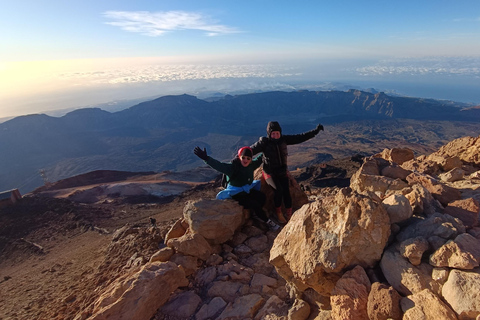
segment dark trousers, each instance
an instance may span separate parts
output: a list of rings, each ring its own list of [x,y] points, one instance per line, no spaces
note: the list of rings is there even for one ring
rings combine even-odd
[[[268,219],[263,209],[264,203],[265,205],[266,198],[265,194],[258,190],[252,189],[249,193],[241,192],[231,197],[235,200],[246,209],[250,209],[253,210],[255,215],[262,220],[266,222]]]
[[[274,182],[276,186],[276,188],[274,191],[274,204],[276,208],[280,207],[282,203],[282,198],[286,209],[287,208],[291,208],[292,206],[292,199],[290,194],[289,185],[289,179],[287,175],[283,176],[272,176]]]

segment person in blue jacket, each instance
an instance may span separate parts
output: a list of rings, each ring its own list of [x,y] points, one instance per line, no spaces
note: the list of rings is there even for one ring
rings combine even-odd
[[[221,200],[228,199],[234,199],[246,209],[252,209],[255,216],[267,224],[270,229],[276,230],[280,227],[268,218],[263,208],[266,200],[265,194],[260,191],[261,184],[259,180],[253,180],[254,172],[262,163],[262,154],[253,159],[253,154],[250,147],[243,147],[238,150],[237,155],[230,163],[221,162],[207,155],[206,149],[201,150],[198,146],[194,148],[194,154],[200,158],[208,165],[212,168],[226,175],[228,183],[227,187],[218,193],[216,198]]]

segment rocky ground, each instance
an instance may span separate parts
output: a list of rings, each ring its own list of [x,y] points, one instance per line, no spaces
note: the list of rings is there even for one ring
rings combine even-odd
[[[161,298],[163,306],[153,313],[152,319],[209,319],[252,318],[287,319],[287,314],[294,319],[340,319],[339,314],[359,311],[331,306],[331,302],[348,295],[349,279],[362,279],[367,277],[355,268],[341,276],[335,269],[335,275],[325,282],[325,288],[331,286],[336,295],[332,300],[318,294],[323,288],[291,278],[290,272],[300,275],[308,271],[299,259],[287,256],[290,249],[285,251],[274,241],[281,232],[282,243],[302,243],[289,237],[299,232],[305,232],[302,226],[309,226],[311,217],[319,217],[346,205],[337,199],[350,203],[352,199],[365,202],[365,206],[358,215],[375,208],[383,201],[386,208],[395,207],[385,199],[399,196],[396,192],[403,188],[406,197],[412,197],[415,184],[433,184],[417,174],[401,176],[415,171],[428,172],[475,202],[479,197],[474,168],[470,166],[456,176],[439,176],[450,163],[440,163],[450,152],[446,149],[428,158],[416,158],[400,169],[389,162],[403,155],[385,153],[377,155],[380,160],[365,162],[362,156],[328,162],[291,171],[293,176],[312,203],[281,231],[269,231],[253,220],[248,220],[232,239],[214,246],[214,253],[204,254],[196,252],[201,258],[188,261],[183,255],[159,257],[160,251],[182,252],[182,242],[165,245],[165,239],[176,239],[171,234],[167,235],[183,216],[184,208],[190,200],[213,199],[218,189],[218,181],[209,183],[211,176],[189,183],[151,175],[131,177],[121,181],[103,180],[96,175],[94,184],[77,184],[79,179],[26,196],[19,204],[0,210],[0,319],[114,319],[100,312],[102,306],[108,307],[118,294],[111,288],[123,288],[134,279],[140,280],[158,271],[154,260],[175,262],[173,270],[166,268],[163,272],[177,272],[179,264],[188,281],[179,288],[172,287],[173,294],[168,293],[169,283],[158,286],[166,291],[157,292],[157,300]],[[432,210],[447,208],[449,193],[438,189],[438,183],[428,193],[440,192],[439,199],[426,200],[418,195],[410,201],[413,208],[426,214],[428,204]],[[338,192],[338,187],[350,186],[352,176],[356,176],[352,189],[365,194],[351,195],[350,191]],[[472,153],[458,161],[471,163],[478,162],[478,149]],[[385,232],[380,252],[386,243],[390,229],[389,222],[381,224]],[[288,265],[272,265],[269,260],[273,251],[275,255],[275,264],[286,259]],[[392,232],[404,227],[401,219],[392,225]],[[405,297],[415,290],[407,286],[407,290],[396,289]],[[361,253],[372,251],[372,256],[378,253],[372,245]],[[478,267],[480,256],[474,256],[471,264]],[[470,229],[478,224],[478,211],[475,221],[471,222]],[[150,195],[145,190],[155,190],[155,196]],[[372,222],[369,216],[363,223],[367,225]],[[176,190],[171,193],[159,191],[167,189]],[[348,261],[340,261],[339,265],[348,265]],[[347,258],[360,254],[353,251]],[[391,246],[392,258],[397,252]],[[301,247],[302,256],[308,253]],[[365,233],[370,237],[373,229]],[[379,287],[376,281],[371,287]],[[377,276],[369,274],[371,279]]]
[[[218,183],[204,182],[215,180],[217,174],[201,169],[197,172],[188,172],[181,175],[167,172],[155,175],[151,173],[137,174],[111,171],[95,172],[63,180],[49,186],[40,188],[32,194],[25,195],[21,202],[14,206],[0,209],[0,319],[72,319],[96,297],[95,289],[99,287],[100,278],[107,283],[116,278],[138,248],[126,246],[122,248],[112,246],[112,237],[115,231],[126,225],[144,231],[143,236],[151,238],[152,245],[141,251],[145,259],[156,251],[170,227],[182,215],[185,202],[194,199],[213,199],[218,189]],[[323,180],[347,179],[356,163],[346,159],[334,170]],[[299,169],[291,174],[299,177],[306,186],[311,185],[309,179],[323,179],[315,176],[322,170],[313,167],[307,172]],[[152,227],[150,218],[156,219],[156,230],[153,235],[147,232]],[[170,191],[158,196],[150,195],[153,189]],[[180,178],[189,182],[171,180]]]
[[[122,248],[116,249],[114,258],[110,259],[112,254],[109,250],[113,232],[127,224],[144,229],[151,226],[150,217],[155,219],[159,235],[157,240],[161,243],[161,236],[165,234],[172,223],[182,215],[183,205],[186,200],[199,197],[212,198],[215,194],[215,187],[209,186],[196,186],[176,197],[155,197],[147,203],[145,195],[108,198],[104,197],[101,202],[88,204],[75,202],[68,199],[47,197],[41,194],[25,196],[20,203],[11,207],[0,209],[0,319],[72,319],[75,315],[95,294],[95,289],[98,285],[100,273],[102,278],[115,278],[136,249]],[[157,242],[145,252],[155,252],[158,248]],[[108,271],[104,272],[107,264]]]

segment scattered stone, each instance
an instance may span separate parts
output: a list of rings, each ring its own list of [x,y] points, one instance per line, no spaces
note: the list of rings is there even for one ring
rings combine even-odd
[[[229,303],[222,313],[217,319],[219,320],[236,319],[253,319],[255,315],[265,302],[261,295],[257,294],[251,294],[243,296],[237,298],[234,303]]]
[[[291,320],[304,320],[308,319],[309,315],[310,315],[311,309],[309,304],[303,300],[297,299],[289,310],[288,313],[288,319]]]
[[[452,216],[461,220],[467,229],[469,229],[478,226],[479,222],[480,212],[480,205],[478,201],[472,198],[467,198],[469,199],[464,199],[451,202],[445,209],[444,212]]]
[[[411,238],[404,241],[400,243],[400,252],[403,257],[407,258],[412,265],[417,266],[421,264],[421,260],[424,252],[429,249],[429,243],[425,238],[421,237],[417,237],[415,238]]]
[[[457,236],[454,241],[449,241],[433,253],[430,257],[430,264],[436,267],[448,267],[469,270],[479,266],[480,260],[480,241],[468,233],[464,233]]]
[[[167,315],[176,317],[186,319],[194,315],[196,310],[198,306],[202,300],[198,295],[191,291],[185,291],[171,297],[167,303],[161,307],[160,312]]]
[[[214,319],[227,304],[223,299],[219,297],[215,297],[209,303],[202,306],[195,316],[195,320],[201,320]]]
[[[155,262],[157,261],[162,262],[168,262],[175,252],[172,248],[166,247],[165,247],[153,254],[150,259],[150,262]]]
[[[401,299],[401,306],[404,313],[403,320],[433,319],[457,320],[456,313],[435,294],[429,290],[427,289]]]
[[[213,252],[212,248],[203,236],[197,233],[188,233],[178,238],[174,238],[167,241],[167,246],[173,248],[177,252],[182,254],[196,257],[205,261],[208,259]]]
[[[384,199],[382,203],[386,210],[388,214],[390,219],[390,223],[397,223],[402,222],[408,219],[413,215],[413,211],[409,201],[404,195],[400,194],[394,194]]]

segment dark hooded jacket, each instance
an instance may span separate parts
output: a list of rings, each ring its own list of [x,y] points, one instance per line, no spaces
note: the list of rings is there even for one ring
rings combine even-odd
[[[318,130],[316,129],[304,133],[293,135],[283,135],[283,133],[279,139],[271,139],[270,136],[271,132],[276,131],[281,131],[281,128],[277,121],[268,122],[267,129],[267,137],[260,137],[258,141],[251,146],[254,155],[263,152],[263,168],[264,172],[270,175],[282,176],[286,175],[288,166],[287,160],[288,154],[287,145],[292,145],[304,142],[314,137],[318,134]]]

